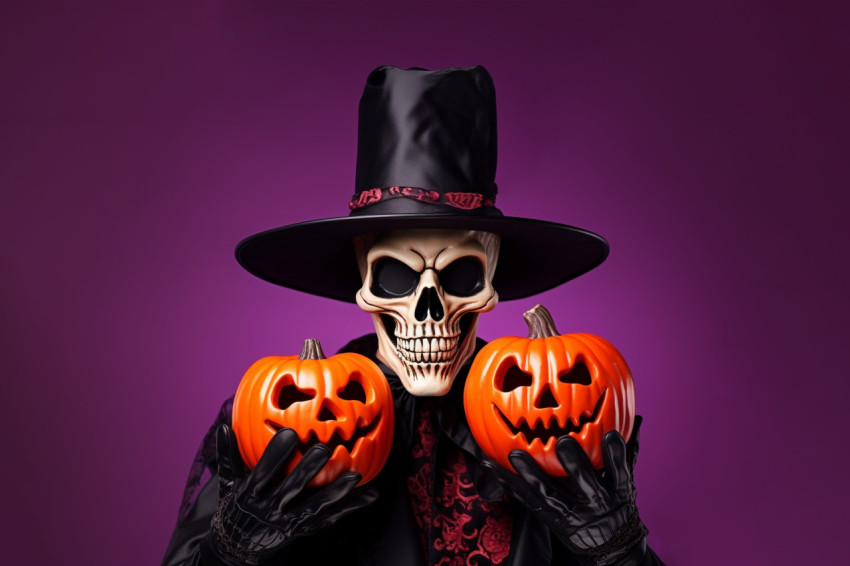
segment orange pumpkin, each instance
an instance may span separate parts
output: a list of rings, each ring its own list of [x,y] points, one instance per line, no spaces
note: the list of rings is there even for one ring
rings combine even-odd
[[[575,334],[559,335],[548,311],[540,304],[524,314],[530,332],[528,338],[505,337],[492,341],[479,352],[470,369],[464,392],[464,407],[473,436],[487,455],[511,470],[508,455],[514,448],[529,452],[546,473],[552,476],[567,475],[556,456],[555,446],[558,439],[567,433],[580,443],[596,469],[602,469],[601,440],[606,431],[617,430],[627,441],[633,429],[635,411],[634,384],[627,364],[617,350],[606,340],[592,334]]]
[[[315,487],[329,483],[345,471],[355,471],[363,475],[360,484],[368,482],[381,470],[390,452],[394,427],[393,401],[388,382],[378,366],[366,357],[355,353],[343,353],[325,359],[318,340],[306,340],[301,356],[275,356],[262,358],[253,364],[244,375],[235,396],[233,408],[233,426],[242,458],[250,469],[254,467],[274,434],[282,428],[295,429],[300,442],[295,455],[288,464],[287,473],[291,472],[308,447],[320,442],[326,444],[333,450],[330,460],[309,485]]]

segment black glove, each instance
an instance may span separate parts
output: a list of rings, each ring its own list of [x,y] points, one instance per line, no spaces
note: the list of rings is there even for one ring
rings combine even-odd
[[[305,487],[319,472],[331,457],[331,451],[325,444],[317,444],[308,449],[291,473],[284,476],[282,472],[298,446],[298,437],[292,429],[282,429],[275,434],[254,469],[247,473],[238,451],[236,439],[230,427],[223,425],[217,430],[218,471],[219,477],[219,505],[212,521],[212,530],[200,547],[201,562],[206,565],[262,564],[271,560],[296,538],[315,533],[355,510],[367,505],[379,497],[377,491],[368,487],[354,488],[362,476],[357,472],[345,472],[329,485],[318,488],[313,493],[305,492]]]
[[[641,563],[646,551],[645,539],[647,531],[639,517],[635,503],[635,491],[633,473],[638,451],[641,417],[637,416],[628,447],[618,432],[610,431],[604,436],[601,444],[605,474],[598,474],[584,451],[576,440],[568,436],[560,438],[556,445],[556,455],[568,476],[563,478],[549,477],[526,451],[513,450],[508,457],[518,476],[487,459],[482,465],[493,471],[512,495],[548,526],[552,533],[585,564],[597,566],[633,566]]]

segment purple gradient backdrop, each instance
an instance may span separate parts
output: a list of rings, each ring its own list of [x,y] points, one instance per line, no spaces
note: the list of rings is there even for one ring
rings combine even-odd
[[[202,3],[4,3],[0,17],[0,187],[3,406],[2,543],[5,564],[158,564],[172,528],[189,464],[202,434],[249,364],[265,354],[295,353],[305,337],[320,337],[329,352],[371,327],[358,308],[277,288],[243,273],[231,255],[237,240],[261,230],[307,219],[344,215],[353,186],[357,102],[367,73],[378,64],[433,67],[484,64],[495,78],[499,102],[501,209],[510,214],[575,224],[603,234],[613,246],[607,263],[579,280],[535,298],[555,312],[561,330],[599,333],[618,345],[635,374],[639,412],[646,416],[638,475],[639,502],[653,545],[669,564],[844,564],[850,518],[845,474],[850,460],[845,428],[850,381],[838,360],[847,343],[847,286],[848,35],[839,12],[795,3],[753,2],[731,7],[620,2],[564,3],[292,3],[211,1]],[[520,315],[535,300],[504,304],[481,320],[484,338],[525,332]]]

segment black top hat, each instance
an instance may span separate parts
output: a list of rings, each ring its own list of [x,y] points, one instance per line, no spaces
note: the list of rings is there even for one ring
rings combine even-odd
[[[500,256],[493,282],[501,300],[520,299],[549,289],[580,275],[599,265],[608,254],[608,243],[598,235],[572,226],[537,220],[504,216],[495,206],[496,132],[495,92],[490,74],[482,67],[450,68],[434,71],[380,66],[369,75],[360,104],[355,194],[349,204],[350,216],[299,223],[255,234],[239,243],[235,251],[238,262],[253,274],[272,283],[326,297],[352,302],[361,283],[351,240],[357,235],[397,229],[434,228],[468,229],[495,233],[501,236]]]

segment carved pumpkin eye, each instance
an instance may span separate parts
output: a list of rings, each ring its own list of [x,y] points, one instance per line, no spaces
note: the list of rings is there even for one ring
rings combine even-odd
[[[366,394],[364,388],[359,382],[353,379],[347,383],[343,389],[338,392],[339,397],[344,400],[353,401],[358,401],[365,404],[366,402]]]
[[[503,374],[500,372],[501,379],[497,377],[495,385],[498,390],[504,392],[510,392],[520,387],[526,387],[532,385],[533,380],[532,376],[524,372],[518,367],[512,364]]]
[[[460,297],[468,297],[474,295],[479,292],[484,288],[485,284],[484,270],[481,262],[478,258],[470,257],[463,257],[453,262],[439,272],[439,280],[441,285],[445,291],[452,295]]]
[[[415,291],[419,281],[420,274],[402,262],[393,258],[385,257],[377,260],[374,264],[372,270],[372,284],[370,289],[373,294],[382,298],[390,298],[406,296]]]
[[[314,399],[316,395],[315,391],[306,389],[302,390],[293,384],[287,384],[282,387],[278,396],[277,403],[277,407],[282,410],[286,410],[292,405],[296,403],[307,401]]]
[[[586,365],[583,361],[577,361],[570,370],[559,373],[558,378],[561,383],[572,383],[584,385],[590,385],[592,381],[590,372]]]

